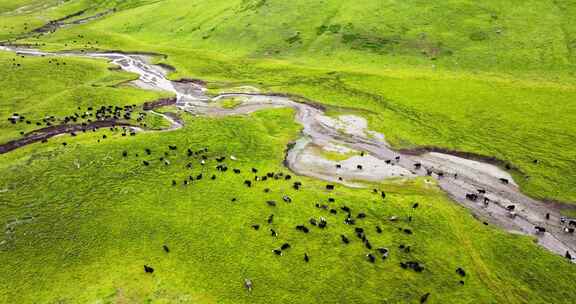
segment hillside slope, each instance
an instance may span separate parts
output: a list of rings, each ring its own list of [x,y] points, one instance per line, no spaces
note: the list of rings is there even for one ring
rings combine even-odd
[[[318,58],[383,67],[390,65],[436,65],[455,69],[501,71],[566,71],[573,66],[575,23],[570,16],[574,9],[569,1],[470,1],[425,1],[419,0],[397,1],[393,0],[330,1],[296,0],[292,1],[270,0],[217,0],[213,1],[168,0],[146,3],[132,1],[135,8],[124,11],[106,21],[91,28],[118,38],[126,38],[160,46],[215,50],[233,56],[264,58]]]
[[[576,178],[576,158],[570,147],[576,145],[576,126],[571,122],[576,116],[576,91],[573,75],[574,18],[570,18],[576,8],[567,1],[399,1],[364,1],[351,3],[344,1],[197,1],[168,0],[164,1],[103,1],[105,8],[116,8],[114,13],[84,24],[63,28],[55,33],[18,41],[38,44],[50,49],[116,49],[159,52],[168,55],[165,62],[176,67],[175,77],[193,77],[210,80],[252,84],[267,90],[300,94],[323,103],[348,106],[369,110],[372,127],[384,133],[392,144],[399,148],[434,146],[492,156],[511,163],[519,169],[513,172],[525,191],[534,197],[572,202],[576,201],[576,191],[572,186]],[[79,5],[79,0],[66,5]]]
[[[285,166],[286,149],[303,133],[291,109],[262,110],[253,114],[224,117],[198,117],[169,106],[155,110],[181,116],[182,128],[163,132],[142,130],[129,137],[120,127],[59,136],[0,155],[0,299],[0,303],[567,303],[576,300],[574,264],[536,245],[533,237],[513,234],[475,217],[439,190],[432,178],[396,179],[368,185],[378,191],[337,186],[330,190],[325,182],[291,173]],[[510,170],[525,192],[536,197],[576,202],[576,89],[573,74],[574,5],[571,1],[367,0],[250,0],[0,0],[0,29],[0,40],[51,50],[115,50],[162,53],[152,59],[174,69],[170,77],[206,79],[209,92],[234,91],[245,84],[265,91],[297,94],[326,105],[328,115],[353,114],[363,116],[397,148],[439,147],[497,157],[515,166]],[[60,118],[107,106],[135,105],[138,113],[143,102],[167,96],[164,92],[143,91],[126,84],[136,76],[116,70],[108,63],[91,58],[19,56],[0,50],[0,142],[19,137],[51,114]],[[367,255],[382,247],[390,254],[371,263]],[[13,124],[8,119],[16,111],[33,121]],[[149,126],[168,124],[160,115]],[[323,218],[328,221],[325,229],[312,224]],[[246,278],[255,283],[250,293],[244,286]],[[30,33],[51,21],[52,26]],[[280,254],[272,251],[289,244]],[[295,228],[305,224],[309,233]],[[269,171],[278,178],[263,178]],[[230,170],[215,169],[225,163]],[[144,265],[155,270],[147,274]]]

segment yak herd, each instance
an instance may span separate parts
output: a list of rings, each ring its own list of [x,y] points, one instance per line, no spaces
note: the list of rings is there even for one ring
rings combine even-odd
[[[116,121],[123,120],[128,121],[132,119],[137,106],[137,105],[114,106],[114,105],[102,106],[98,108],[88,107],[83,112],[80,106],[77,108],[78,112],[59,118],[52,115],[47,115],[40,120],[35,122],[21,114],[17,113],[13,113],[8,119],[9,122],[14,125],[19,124],[42,126],[50,127],[50,126],[80,123],[84,126],[96,121]],[[136,121],[141,123],[141,126],[146,127],[146,124],[143,122],[146,116],[146,112],[139,112],[136,117]]]
[[[147,148],[142,151],[146,159],[137,160],[146,168],[154,165],[167,166],[173,165],[167,158],[180,154],[185,156],[185,169],[201,168],[200,172],[189,174],[184,178],[172,180],[167,184],[171,187],[189,187],[196,183],[213,181],[225,174],[231,174],[238,177],[238,183],[251,191],[257,191],[257,185],[262,185],[261,190],[266,193],[271,193],[271,189],[265,183],[272,181],[286,183],[292,191],[301,191],[305,188],[302,182],[294,180],[293,176],[280,172],[268,172],[262,173],[258,168],[245,169],[229,167],[230,160],[235,160],[235,156],[210,155],[208,147],[197,150],[186,149],[181,153],[177,145],[170,145],[163,151],[153,151]],[[316,232],[325,233],[330,226],[343,225],[350,227],[350,233],[336,234],[339,243],[343,246],[348,246],[354,242],[358,242],[366,252],[363,258],[369,263],[375,263],[379,260],[386,261],[392,253],[392,249],[382,246],[376,246],[370,235],[385,233],[381,226],[365,227],[369,215],[344,204],[339,204],[336,198],[330,197],[324,202],[315,203],[314,207],[325,212],[323,216],[311,217],[306,221],[294,223],[293,229],[303,234]],[[275,220],[274,211],[286,204],[294,204],[294,199],[288,194],[278,195],[278,200],[262,199],[263,208],[270,208],[271,214],[260,223],[251,223],[248,228],[256,232],[267,231],[270,236],[277,239],[280,232],[271,227]],[[398,263],[399,267],[419,273],[425,271],[425,266],[421,261],[408,260]],[[278,248],[271,248],[271,253],[279,257],[288,256],[293,244],[284,241]],[[413,221],[413,215],[421,205],[417,202],[410,205],[410,216],[406,217],[405,222],[409,224]],[[413,248],[409,245],[401,243],[397,249],[399,253],[409,254]],[[415,234],[411,228],[398,227],[396,232],[408,236]],[[381,200],[386,200],[386,193],[374,188],[371,192]],[[126,159],[132,156],[138,157],[140,153],[132,153],[128,151],[122,151],[122,157]],[[305,252],[302,258],[303,263],[310,263],[313,258],[309,253]],[[327,184],[324,189],[327,193],[333,193],[337,186],[333,184]],[[387,220],[391,223],[398,223],[401,219],[397,216],[392,216]],[[253,284],[251,280],[245,279],[245,286],[248,290],[252,290]],[[465,270],[458,268],[455,274],[461,277],[466,276]],[[150,265],[144,265],[144,271],[151,274],[154,270]],[[230,202],[234,203],[238,202],[237,197],[231,197]],[[164,251],[170,252],[165,245]],[[459,280],[460,284],[464,284],[464,280]],[[428,296],[422,298],[427,300]]]
[[[293,227],[297,231],[306,234],[314,230],[321,232],[326,230],[329,225],[343,224],[352,228],[351,234],[360,242],[367,252],[364,258],[368,263],[375,263],[379,260],[387,260],[391,252],[389,248],[373,245],[368,236],[369,233],[383,234],[383,228],[377,225],[369,230],[359,226],[367,216],[365,212],[354,212],[349,206],[343,205],[337,206],[336,199],[330,196],[326,203],[315,203],[315,207],[326,212],[324,216],[317,218],[311,218],[305,223],[298,223]],[[59,119],[53,116],[47,116],[40,121],[34,122],[23,115],[15,112],[8,120],[13,124],[23,124],[49,127],[59,124],[63,125],[80,123],[84,127],[83,132],[90,128],[90,124],[95,121],[101,122],[106,121],[115,122],[119,120],[131,120],[137,105],[116,106],[110,105],[97,108],[89,107],[84,112],[78,107],[79,112]],[[203,169],[201,173],[190,175],[181,181],[171,180],[171,187],[186,186],[206,180],[216,180],[219,174],[230,173],[241,177],[243,170],[238,168],[230,169],[227,164],[228,157],[224,156],[215,157],[208,154],[208,148],[197,150],[187,149],[185,153],[189,161],[185,168],[190,169],[197,166],[204,168],[213,166],[216,172],[209,174]],[[264,183],[273,180],[289,183],[294,192],[303,189],[303,184],[299,181],[292,181],[292,176],[281,172],[268,172],[262,175],[257,168],[252,168],[246,172],[251,176],[240,181],[246,188],[254,188],[257,183]],[[399,263],[399,267],[419,273],[425,270],[425,266],[421,262],[408,260]],[[482,199],[485,205],[490,204],[490,199],[485,196],[486,190],[478,189],[477,193],[469,193],[465,195],[468,200],[475,201]],[[170,152],[177,153],[179,148],[175,145],[169,145],[168,150],[157,160],[166,166],[172,165],[168,157]],[[293,245],[286,242],[279,247],[270,250],[274,255],[283,256],[288,253]],[[576,221],[563,218],[561,220],[565,233],[574,233],[576,226]],[[338,237],[343,247],[353,242],[354,238],[347,234],[342,234]],[[273,210],[282,206],[279,202],[274,200],[266,200],[265,205]],[[411,245],[399,244],[398,251],[402,253],[410,253]],[[398,232],[408,236],[414,234],[411,228],[398,228]],[[142,126],[147,127],[144,121],[146,114],[141,112],[136,119]],[[515,205],[505,206],[512,218],[516,216]],[[384,200],[387,196],[385,192],[374,189],[373,193]],[[292,198],[288,195],[283,195],[280,200],[286,204],[292,203]],[[155,160],[148,159],[140,161],[143,166],[151,166]],[[248,290],[252,291],[253,285],[251,280],[245,279],[245,286]],[[545,227],[535,226],[536,234],[546,233]],[[272,228],[268,228],[271,237],[278,238],[279,233]],[[337,187],[332,184],[327,184],[324,189],[330,193]],[[466,277],[466,272],[460,267],[456,271],[457,276]],[[144,273],[154,273],[154,269],[148,265],[144,265]],[[304,253],[303,261],[308,264],[312,258],[308,253]],[[254,224],[250,227],[255,231],[263,230],[261,224]],[[274,222],[274,213],[265,220],[269,226]],[[421,303],[425,303],[431,294],[427,293],[420,298]],[[152,156],[154,152],[150,149],[144,149],[145,156]],[[389,222],[399,222],[398,216],[391,216]],[[122,151],[122,157],[127,158],[132,155],[127,151]],[[419,207],[419,203],[415,203],[410,207],[414,210]],[[405,220],[411,223],[413,211]],[[164,244],[163,249],[168,254],[171,250]],[[127,135],[129,128],[123,128],[123,136]],[[566,251],[566,258],[572,259],[572,255]],[[263,188],[264,193],[270,193],[270,188]],[[509,180],[501,179],[502,184],[508,184]],[[357,170],[363,170],[362,165],[358,165]],[[420,168],[422,164],[415,164],[416,169]],[[237,202],[237,198],[231,198],[231,202]],[[112,126],[111,130],[117,130],[116,126]],[[464,284],[464,280],[460,280],[459,284]],[[135,132],[131,131],[130,135],[134,136]],[[236,160],[231,155],[229,159]],[[133,154],[138,158],[138,153]]]
[[[486,195],[486,189],[477,189],[477,193],[468,193],[464,196],[469,200],[475,202],[481,200],[486,208],[487,208],[491,201]],[[574,234],[576,229],[576,220],[569,219],[566,217],[561,217],[560,220],[561,228],[564,233],[570,234]],[[516,211],[516,205],[511,204],[504,207],[508,213],[508,217],[512,219],[519,215]],[[536,235],[542,235],[546,233],[546,228],[542,226],[537,225],[533,227]],[[565,256],[568,260],[572,260],[573,258],[572,254],[569,251],[565,251]],[[544,215],[546,221],[550,220],[550,212]],[[509,183],[508,179],[501,178],[500,181],[505,184]]]
[[[143,128],[148,127],[145,121],[147,114],[143,112],[134,113],[140,108],[136,105],[126,105],[122,106],[112,105],[98,107],[88,107],[83,111],[80,106],[74,114],[58,118],[52,115],[47,115],[40,120],[34,121],[19,113],[14,113],[7,120],[14,125],[33,125],[43,128],[38,129],[31,133],[27,134],[23,131],[19,133],[24,136],[21,140],[33,139],[34,136],[39,138],[29,142],[39,141],[46,143],[49,137],[64,133],[68,133],[72,136],[77,136],[76,132],[96,131],[98,128],[109,127],[111,131],[119,131],[121,126],[122,136],[136,136],[135,130],[131,128],[132,124],[127,122],[134,120]],[[107,135],[103,135],[101,139],[106,139]],[[38,137],[39,133],[45,135]],[[66,146],[66,142],[61,143]]]

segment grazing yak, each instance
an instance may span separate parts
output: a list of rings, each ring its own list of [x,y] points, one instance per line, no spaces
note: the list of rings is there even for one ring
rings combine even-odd
[[[245,279],[244,284],[245,288],[250,292],[251,292],[253,288],[253,284],[251,280],[247,279]]]
[[[369,262],[373,263],[375,262],[375,258],[374,255],[373,255],[370,253],[369,252],[366,256]]]
[[[428,292],[421,296],[420,300],[420,304],[423,304],[427,302],[429,297],[432,294]]]
[[[309,229],[304,225],[297,225],[296,228],[296,230],[303,231],[301,232],[308,233],[309,231]]]
[[[370,242],[366,239],[364,242],[366,248],[370,250],[372,249],[372,246]]]
[[[151,267],[146,265],[144,265],[144,269],[145,273],[153,273],[154,271],[155,270]]]
[[[467,199],[471,201],[477,201],[478,199],[478,195],[473,193],[467,193],[466,195],[466,199]]]
[[[424,270],[424,266],[422,265],[418,262],[413,261],[410,261],[406,262],[401,262],[400,264],[401,268],[406,269],[411,269],[415,271],[416,272],[421,272]]]
[[[350,214],[348,214],[348,216],[344,221],[345,224],[350,225],[355,225],[355,220],[350,217]]]
[[[301,182],[294,182],[293,187],[295,190],[299,190],[301,188],[302,184]]]
[[[376,249],[381,255],[383,260],[387,259],[389,254],[389,250],[387,248],[381,247]]]
[[[536,234],[544,234],[546,232],[546,228],[539,226],[535,226]]]

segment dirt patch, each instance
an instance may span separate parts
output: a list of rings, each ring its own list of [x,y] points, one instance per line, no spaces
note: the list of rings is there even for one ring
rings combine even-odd
[[[165,98],[150,102],[145,102],[143,106],[144,111],[149,111],[160,107],[174,105],[176,104],[177,100],[174,96],[173,98]]]
[[[204,81],[199,79],[186,78],[182,78],[178,80],[173,81],[177,83],[189,84],[190,83],[202,86],[206,86],[207,84],[208,83]]]
[[[128,127],[134,127],[132,125],[114,120],[108,120],[104,121],[99,121],[86,124],[66,125],[51,126],[33,131],[25,135],[23,138],[11,141],[7,143],[0,145],[0,154],[3,154],[33,143],[40,142],[61,134],[66,134],[78,132],[86,132],[92,130],[103,128],[123,126]]]
[[[58,19],[49,21],[48,23],[38,28],[32,30],[30,33],[43,33],[52,32],[64,25],[64,21],[83,15],[89,9],[85,9]]]
[[[169,72],[175,72],[176,70],[176,68],[171,65],[164,63],[157,63],[156,65],[168,71]]]

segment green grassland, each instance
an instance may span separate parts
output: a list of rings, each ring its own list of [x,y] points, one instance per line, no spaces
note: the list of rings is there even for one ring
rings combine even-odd
[[[282,163],[287,145],[300,136],[291,109],[261,111],[249,116],[218,118],[193,117],[166,106],[157,112],[178,112],[186,127],[172,132],[146,132],[130,138],[108,129],[72,137],[65,135],[0,156],[0,285],[0,303],[418,303],[422,294],[431,293],[428,303],[574,303],[576,274],[573,265],[535,245],[531,238],[510,234],[477,220],[432,185],[421,179],[371,185],[389,194],[384,201],[369,189],[352,189],[340,186],[328,193],[323,182],[303,177],[255,183],[251,189],[243,185],[253,167],[265,172],[288,172]],[[158,52],[168,56],[154,60],[177,68],[171,78],[201,78],[216,83],[219,90],[250,84],[265,91],[292,93],[332,106],[332,111],[362,115],[398,149],[430,145],[496,156],[517,166],[521,173],[514,173],[526,194],[575,203],[576,147],[574,64],[575,6],[566,0],[546,1],[444,1],[182,0],[146,1],[0,1],[0,40],[13,39],[49,21],[87,10],[73,20],[115,8],[114,13],[85,24],[63,28],[55,33],[17,40],[51,50],[90,49]],[[64,116],[92,106],[138,104],[166,96],[122,85],[136,76],[115,70],[103,60],[59,57],[57,66],[49,57],[19,57],[0,51],[0,144],[34,129],[35,125],[12,125],[7,119],[14,111],[36,121],[47,115]],[[390,259],[370,264],[364,256],[368,251],[354,235],[353,227],[364,227],[373,246],[390,248]],[[344,212],[334,215],[315,207],[316,203],[350,207],[354,211],[368,214],[354,226],[344,225]],[[328,228],[304,234],[294,227],[321,216],[328,218]],[[215,172],[215,157],[235,155],[238,161],[226,160],[230,168],[240,168],[241,174]],[[198,158],[186,157],[186,149],[200,150],[207,147],[210,159],[204,168]],[[422,262],[426,269],[421,273],[402,269],[398,263],[412,260]],[[148,115],[148,125],[157,128],[167,126],[160,116]],[[281,258],[271,252],[286,241],[292,245]],[[185,187],[182,180],[203,172],[203,179]],[[248,293],[242,285],[245,278],[253,280],[254,290]],[[296,179],[305,185],[299,192],[290,187]],[[465,279],[455,274],[458,266],[467,270]],[[143,265],[154,266],[154,274],[144,274]],[[340,234],[350,237],[350,245],[341,244]],[[397,248],[402,244],[412,246],[409,254]],[[398,228],[412,228],[413,235],[403,234]],[[282,202],[282,195],[292,196],[292,204]],[[270,214],[276,215],[271,226],[265,221]],[[266,200],[276,200],[279,206],[269,207]],[[270,227],[280,233],[276,239],[270,235]],[[419,202],[421,207],[411,212],[412,203]],[[391,216],[400,216],[400,222],[388,221]],[[383,228],[383,234],[375,233],[376,224]],[[32,5],[28,10],[16,10],[22,5]],[[178,145],[178,151],[169,150],[168,145]],[[305,251],[311,262],[302,261]]]
[[[14,229],[5,231],[0,249],[0,271],[5,278],[0,285],[0,301],[7,303],[101,302],[106,303],[141,302],[168,303],[268,303],[272,300],[281,302],[414,303],[425,293],[431,292],[430,303],[570,303],[575,295],[571,285],[576,275],[567,262],[535,246],[529,238],[507,234],[473,219],[465,209],[449,201],[437,189],[422,182],[396,182],[374,186],[389,193],[384,201],[370,190],[356,190],[340,187],[329,193],[322,182],[298,177],[291,181],[275,180],[257,183],[251,189],[243,185],[244,179],[251,179],[250,168],[255,167],[262,172],[286,172],[282,165],[285,145],[297,136],[300,128],[292,122],[290,109],[259,112],[251,116],[218,119],[186,118],[185,129],[167,133],[149,133],[127,138],[106,130],[75,137],[59,137],[44,145],[34,145],[0,156],[1,180],[0,216]],[[373,246],[385,246],[391,250],[390,259],[370,264],[364,256],[368,251],[353,234],[354,227],[364,227]],[[344,214],[331,215],[326,211],[314,207],[315,203],[330,204],[332,208],[350,206],[354,214],[365,212],[368,216],[353,226],[343,224]],[[234,155],[238,161],[226,161],[231,168],[241,168],[242,174],[216,173],[213,157]],[[293,228],[321,215],[328,219],[328,229],[313,228],[308,235]],[[211,160],[202,168],[197,157],[187,158],[185,148],[199,150],[206,147]],[[426,267],[422,273],[401,269],[399,262],[417,259]],[[286,241],[292,245],[283,256],[276,256],[271,251]],[[202,172],[206,177],[187,186],[180,181]],[[254,282],[254,291],[250,293],[243,288],[244,277]],[[299,192],[291,188],[293,180],[300,180],[304,186]],[[340,240],[340,234],[347,234],[352,242],[345,246]],[[461,279],[454,270],[462,266],[468,275]],[[143,265],[154,266],[155,274],[144,274]],[[400,244],[411,245],[410,254],[398,249]],[[411,228],[415,234],[405,235],[397,228]],[[282,195],[289,195],[294,200],[290,204],[282,202]],[[157,159],[163,155],[172,163],[167,166]],[[265,223],[270,213],[275,215],[273,225]],[[266,200],[277,200],[277,207],[267,206]],[[278,231],[278,238],[270,236],[269,227]],[[309,264],[302,261],[305,251],[311,257]],[[388,217],[401,216],[400,222],[389,222]],[[178,151],[169,151],[168,145],[178,144]],[[376,224],[383,228],[382,235],[375,232]],[[422,206],[411,213],[413,202]],[[254,223],[262,226],[258,232],[251,228]],[[152,155],[145,155],[144,148],[152,148]],[[150,160],[150,167],[142,166],[142,160]],[[213,174],[218,175],[215,181],[205,179]],[[102,134],[108,134],[108,139],[98,142]],[[170,254],[162,250],[163,244],[169,246]],[[329,197],[337,198],[335,203],[326,203]],[[192,169],[185,168],[188,162],[194,163]],[[130,152],[127,158],[122,157],[122,151]],[[170,185],[173,179],[179,181],[177,186]],[[412,213],[414,222],[405,221]]]
[[[164,62],[178,68],[172,77],[194,77],[216,81],[256,85],[266,90],[300,94],[323,103],[371,110],[371,127],[385,134],[395,147],[402,148],[430,145],[494,156],[513,163],[524,174],[516,174],[524,191],[534,197],[571,202],[576,201],[576,192],[572,186],[576,178],[575,155],[571,148],[576,144],[575,129],[572,121],[576,114],[573,60],[574,18],[569,18],[574,9],[568,1],[488,1],[365,1],[357,2],[331,1],[193,1],[169,0],[158,2],[125,2],[131,9],[123,9],[108,17],[83,25],[64,29],[40,39],[50,49],[90,47],[100,49],[122,49],[128,51],[153,51],[169,55]]]
[[[350,158],[351,157],[355,156],[360,155],[360,152],[356,151],[353,150],[344,152],[342,151],[336,151],[326,150],[320,147],[314,147],[314,153],[320,155],[325,159],[336,161],[343,161]]]
[[[127,86],[118,85],[137,78],[139,76],[128,73],[109,69],[113,66],[103,60],[80,59],[72,57],[66,58],[18,56],[7,52],[0,52],[0,67],[3,72],[0,76],[0,86],[4,89],[0,90],[0,126],[0,142],[6,142],[20,137],[20,132],[28,133],[33,130],[46,126],[42,119],[48,116],[54,116],[60,118],[78,113],[83,115],[89,107],[95,108],[111,105],[116,106],[133,105],[167,96],[167,94],[141,90]],[[14,125],[7,119],[15,113],[23,116],[31,123],[20,122]],[[153,121],[158,118],[148,117]],[[38,121],[42,126],[37,126]]]
[[[242,104],[242,100],[241,100],[238,98],[228,98],[230,99],[225,99],[220,102],[219,101],[219,105],[223,108],[230,109],[232,109],[236,107],[241,104]]]

